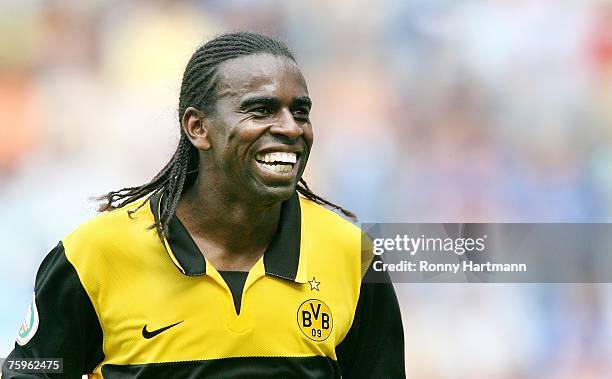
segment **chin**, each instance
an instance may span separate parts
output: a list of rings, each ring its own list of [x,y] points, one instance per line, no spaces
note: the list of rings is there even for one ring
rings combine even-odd
[[[264,186],[258,186],[253,192],[257,194],[257,198],[264,202],[264,203],[273,204],[286,201],[292,196],[296,189],[296,184],[289,186],[276,187]]]

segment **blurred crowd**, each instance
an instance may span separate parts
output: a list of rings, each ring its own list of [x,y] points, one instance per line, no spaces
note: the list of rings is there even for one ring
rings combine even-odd
[[[65,235],[96,212],[92,197],[118,188],[147,182],[168,160],[178,141],[178,92],[183,68],[194,49],[214,34],[234,30],[256,30],[282,38],[295,52],[314,102],[315,145],[305,177],[313,190],[357,213],[363,222],[611,222],[612,216],[612,1],[596,0],[392,0],[232,1],[6,0],[0,3],[0,312],[0,357],[8,354],[31,295],[35,272],[44,255]],[[612,378],[612,289],[609,285],[401,284],[397,288],[405,320],[407,369],[410,377],[450,379],[577,378]]]

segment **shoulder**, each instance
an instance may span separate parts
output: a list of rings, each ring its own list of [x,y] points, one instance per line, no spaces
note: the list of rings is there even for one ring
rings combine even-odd
[[[325,252],[328,258],[331,250],[336,257],[345,261],[357,262],[360,266],[361,275],[363,276],[372,259],[372,244],[371,240],[360,228],[334,212],[307,199],[300,197],[303,225],[302,230],[306,235],[307,244],[311,245],[316,244],[318,247],[317,251]]]
[[[72,262],[85,260],[98,260],[118,252],[125,250],[125,247],[147,241],[156,236],[155,231],[148,228],[154,223],[154,218],[151,212],[148,200],[143,199],[114,210],[102,213],[82,224],[62,240],[67,258]],[[137,210],[143,201],[147,202]],[[129,211],[135,211],[130,216]]]
[[[323,240],[328,244],[332,244],[336,246],[352,250],[359,247],[361,242],[361,229],[334,212],[326,208],[307,199],[300,197],[300,202],[302,215],[303,229],[308,235],[308,237]]]

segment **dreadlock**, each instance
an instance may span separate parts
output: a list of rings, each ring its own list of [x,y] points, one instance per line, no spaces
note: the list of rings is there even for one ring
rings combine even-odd
[[[179,98],[179,126],[186,109],[191,106],[209,113],[213,113],[215,105],[216,73],[219,65],[228,60],[242,56],[263,53],[286,57],[295,62],[294,56],[283,43],[263,35],[250,32],[238,32],[221,35],[209,41],[197,49],[190,59],[184,71]],[[99,207],[100,212],[123,207],[127,204],[145,197],[145,201],[134,210],[128,211],[129,216],[141,207],[154,195],[161,194],[160,217],[151,227],[156,229],[160,238],[167,236],[169,221],[174,214],[180,197],[185,189],[196,181],[198,170],[198,152],[188,139],[183,129],[180,127],[181,132],[177,148],[170,160],[150,182],[137,187],[128,187],[107,193],[97,199],[106,202]],[[351,212],[313,193],[304,180],[300,179],[296,190],[306,198],[316,203],[328,206],[342,212],[345,216],[356,220],[356,216]]]

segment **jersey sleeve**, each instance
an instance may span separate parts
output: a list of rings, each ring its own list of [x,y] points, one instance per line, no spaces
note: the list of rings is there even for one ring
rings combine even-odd
[[[373,378],[388,379],[405,378],[405,365],[403,328],[400,310],[395,292],[390,281],[379,283],[363,281],[361,285],[360,294],[352,326],[344,339],[336,348],[336,354],[342,377],[346,379],[359,378]]]
[[[104,358],[102,347],[102,330],[91,300],[82,285],[76,270],[66,257],[64,245],[60,242],[44,259],[37,273],[33,301],[18,334],[14,349],[9,355],[2,369],[2,379],[39,377],[80,378],[84,374],[90,373]],[[22,358],[63,358],[63,374],[38,374],[17,372],[9,369],[8,360]]]

